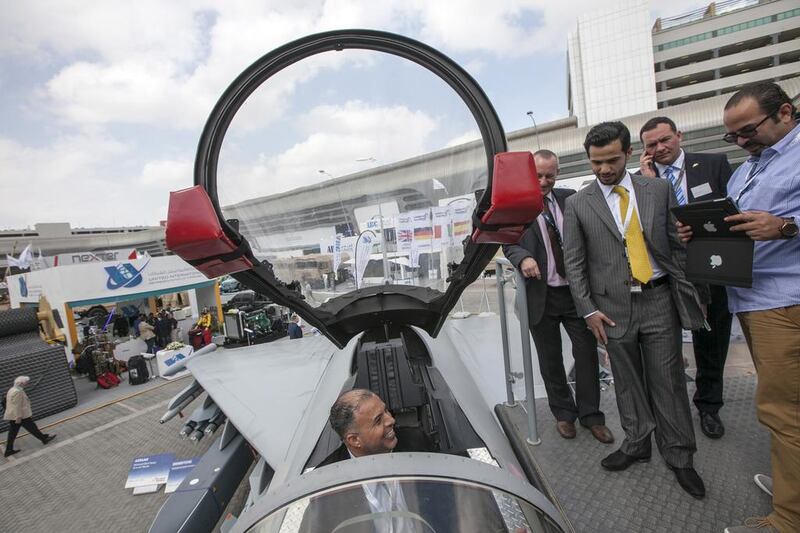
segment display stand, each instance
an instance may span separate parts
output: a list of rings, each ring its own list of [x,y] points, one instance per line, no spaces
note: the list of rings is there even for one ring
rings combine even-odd
[[[177,363],[191,357],[195,350],[190,346],[185,346],[177,350],[161,350],[156,353],[156,361],[159,375],[164,379],[171,380],[187,375],[190,372],[187,370],[183,370],[175,374],[168,377],[165,374],[166,370]]]

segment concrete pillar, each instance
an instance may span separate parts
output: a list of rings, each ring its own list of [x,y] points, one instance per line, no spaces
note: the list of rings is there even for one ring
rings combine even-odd
[[[224,319],[223,315],[219,281],[217,279],[213,287],[216,306],[217,312],[217,321],[220,326],[224,325]]]
[[[200,314],[200,310],[198,304],[198,299],[196,289],[191,289],[188,291],[189,299],[189,305],[191,309],[192,319],[197,320]]]
[[[714,70],[714,79],[716,80],[720,79],[720,70],[721,69],[717,68],[715,69]]]
[[[71,307],[69,303],[64,304],[65,317],[67,325],[68,334],[67,337],[67,348],[69,352],[78,342],[78,334],[73,312]]]

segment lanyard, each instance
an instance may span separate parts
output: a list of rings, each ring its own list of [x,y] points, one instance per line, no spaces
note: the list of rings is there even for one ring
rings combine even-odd
[[[735,205],[739,208],[739,202],[742,197],[751,187],[754,183],[755,178],[762,170],[768,166],[772,159],[770,159],[761,169],[760,171],[757,171],[758,167],[758,161],[754,161],[743,186],[734,201]]]
[[[624,239],[631,222],[632,218],[632,214],[634,210],[634,198],[631,193],[631,191],[628,191],[628,204],[627,211],[625,217],[624,222],[618,221],[617,216],[614,216],[615,222],[623,238]],[[621,203],[622,196],[614,192],[618,197]],[[619,206],[618,204],[616,211],[617,215],[619,212]]]

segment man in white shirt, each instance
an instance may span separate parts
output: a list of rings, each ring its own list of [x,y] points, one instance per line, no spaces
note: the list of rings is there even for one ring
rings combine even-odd
[[[384,403],[377,395],[366,389],[353,389],[342,394],[332,406],[329,420],[332,427],[342,440],[346,453],[338,452],[338,459],[355,458],[391,452],[396,446],[398,441],[394,429],[395,420]],[[395,480],[362,484],[362,490],[370,511],[374,516],[368,522],[369,530],[378,533],[418,533],[418,529],[415,520],[402,516],[408,513],[408,507],[400,484]]]

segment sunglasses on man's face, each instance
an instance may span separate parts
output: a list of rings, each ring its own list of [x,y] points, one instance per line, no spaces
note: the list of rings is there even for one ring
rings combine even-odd
[[[760,122],[755,125],[748,125],[736,132],[730,132],[725,134],[722,138],[725,142],[732,143],[736,143],[739,137],[749,139],[754,137],[758,134],[757,130],[765,121],[774,115],[766,115]]]

